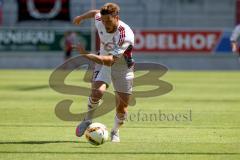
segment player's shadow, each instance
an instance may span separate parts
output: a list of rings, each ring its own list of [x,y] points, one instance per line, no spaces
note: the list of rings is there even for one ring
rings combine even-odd
[[[42,89],[49,88],[49,86],[47,85],[34,85],[36,86],[31,86],[21,87],[16,90],[25,91],[37,90]]]
[[[0,142],[0,146],[2,144],[46,144],[57,143],[55,144],[60,143],[86,143],[88,142],[76,141],[9,141],[7,142]]]

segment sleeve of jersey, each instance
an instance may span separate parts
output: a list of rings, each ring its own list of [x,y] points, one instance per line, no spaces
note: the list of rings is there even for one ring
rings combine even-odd
[[[101,14],[99,13],[98,12],[95,16],[94,22],[95,20],[95,25],[97,28],[98,23],[101,22]]]
[[[240,25],[238,25],[234,30],[231,36],[230,40],[233,41],[238,41],[238,40],[240,37]]]

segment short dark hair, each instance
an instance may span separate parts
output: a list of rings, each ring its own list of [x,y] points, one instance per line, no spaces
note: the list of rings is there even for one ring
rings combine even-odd
[[[120,8],[117,4],[113,3],[106,3],[105,5],[101,7],[100,11],[101,15],[110,15],[115,16],[119,14]]]

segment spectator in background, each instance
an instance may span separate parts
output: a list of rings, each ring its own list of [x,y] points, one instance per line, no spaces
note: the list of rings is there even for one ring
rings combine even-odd
[[[238,41],[240,38],[240,24],[238,25],[237,25],[233,31],[233,32],[230,39],[231,41],[232,50],[235,54],[236,53],[240,54],[239,52],[239,48]]]
[[[64,60],[69,60],[67,59],[71,58],[72,54],[73,47],[71,46],[74,45],[74,44],[76,40],[76,33],[72,31],[69,31],[65,32],[64,38],[64,42],[65,48],[64,47],[65,51]]]

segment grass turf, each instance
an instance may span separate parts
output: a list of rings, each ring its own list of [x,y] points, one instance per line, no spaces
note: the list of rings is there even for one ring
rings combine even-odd
[[[0,159],[9,160],[19,159],[24,160],[33,159],[37,160],[48,159],[105,159],[159,159],[172,160],[178,159],[183,160],[188,159],[199,160],[206,159],[213,160],[240,159],[240,83],[239,85],[240,76],[239,72],[226,72],[222,71],[214,72],[182,72],[170,71],[160,78],[172,84],[174,88],[170,93],[158,97],[146,98],[138,98],[136,106],[129,107],[129,112],[128,121],[122,129],[120,133],[122,142],[118,144],[108,142],[103,145],[95,147],[86,142],[85,138],[79,138],[75,137],[75,127],[79,122],[69,122],[63,121],[57,118],[54,112],[55,104],[61,100],[68,98],[75,100],[70,110],[74,113],[85,111],[86,107],[87,97],[64,95],[56,92],[48,87],[48,79],[52,71],[48,70],[0,70]],[[84,86],[88,84],[82,82],[83,72],[75,71],[68,77],[67,82],[71,84]],[[114,112],[114,111],[94,120],[106,124],[108,128],[111,128],[113,122]],[[179,114],[187,116],[187,118],[174,119],[170,118]],[[140,90],[148,90],[151,86],[140,87]],[[159,116],[159,113],[167,115],[169,119]]]

